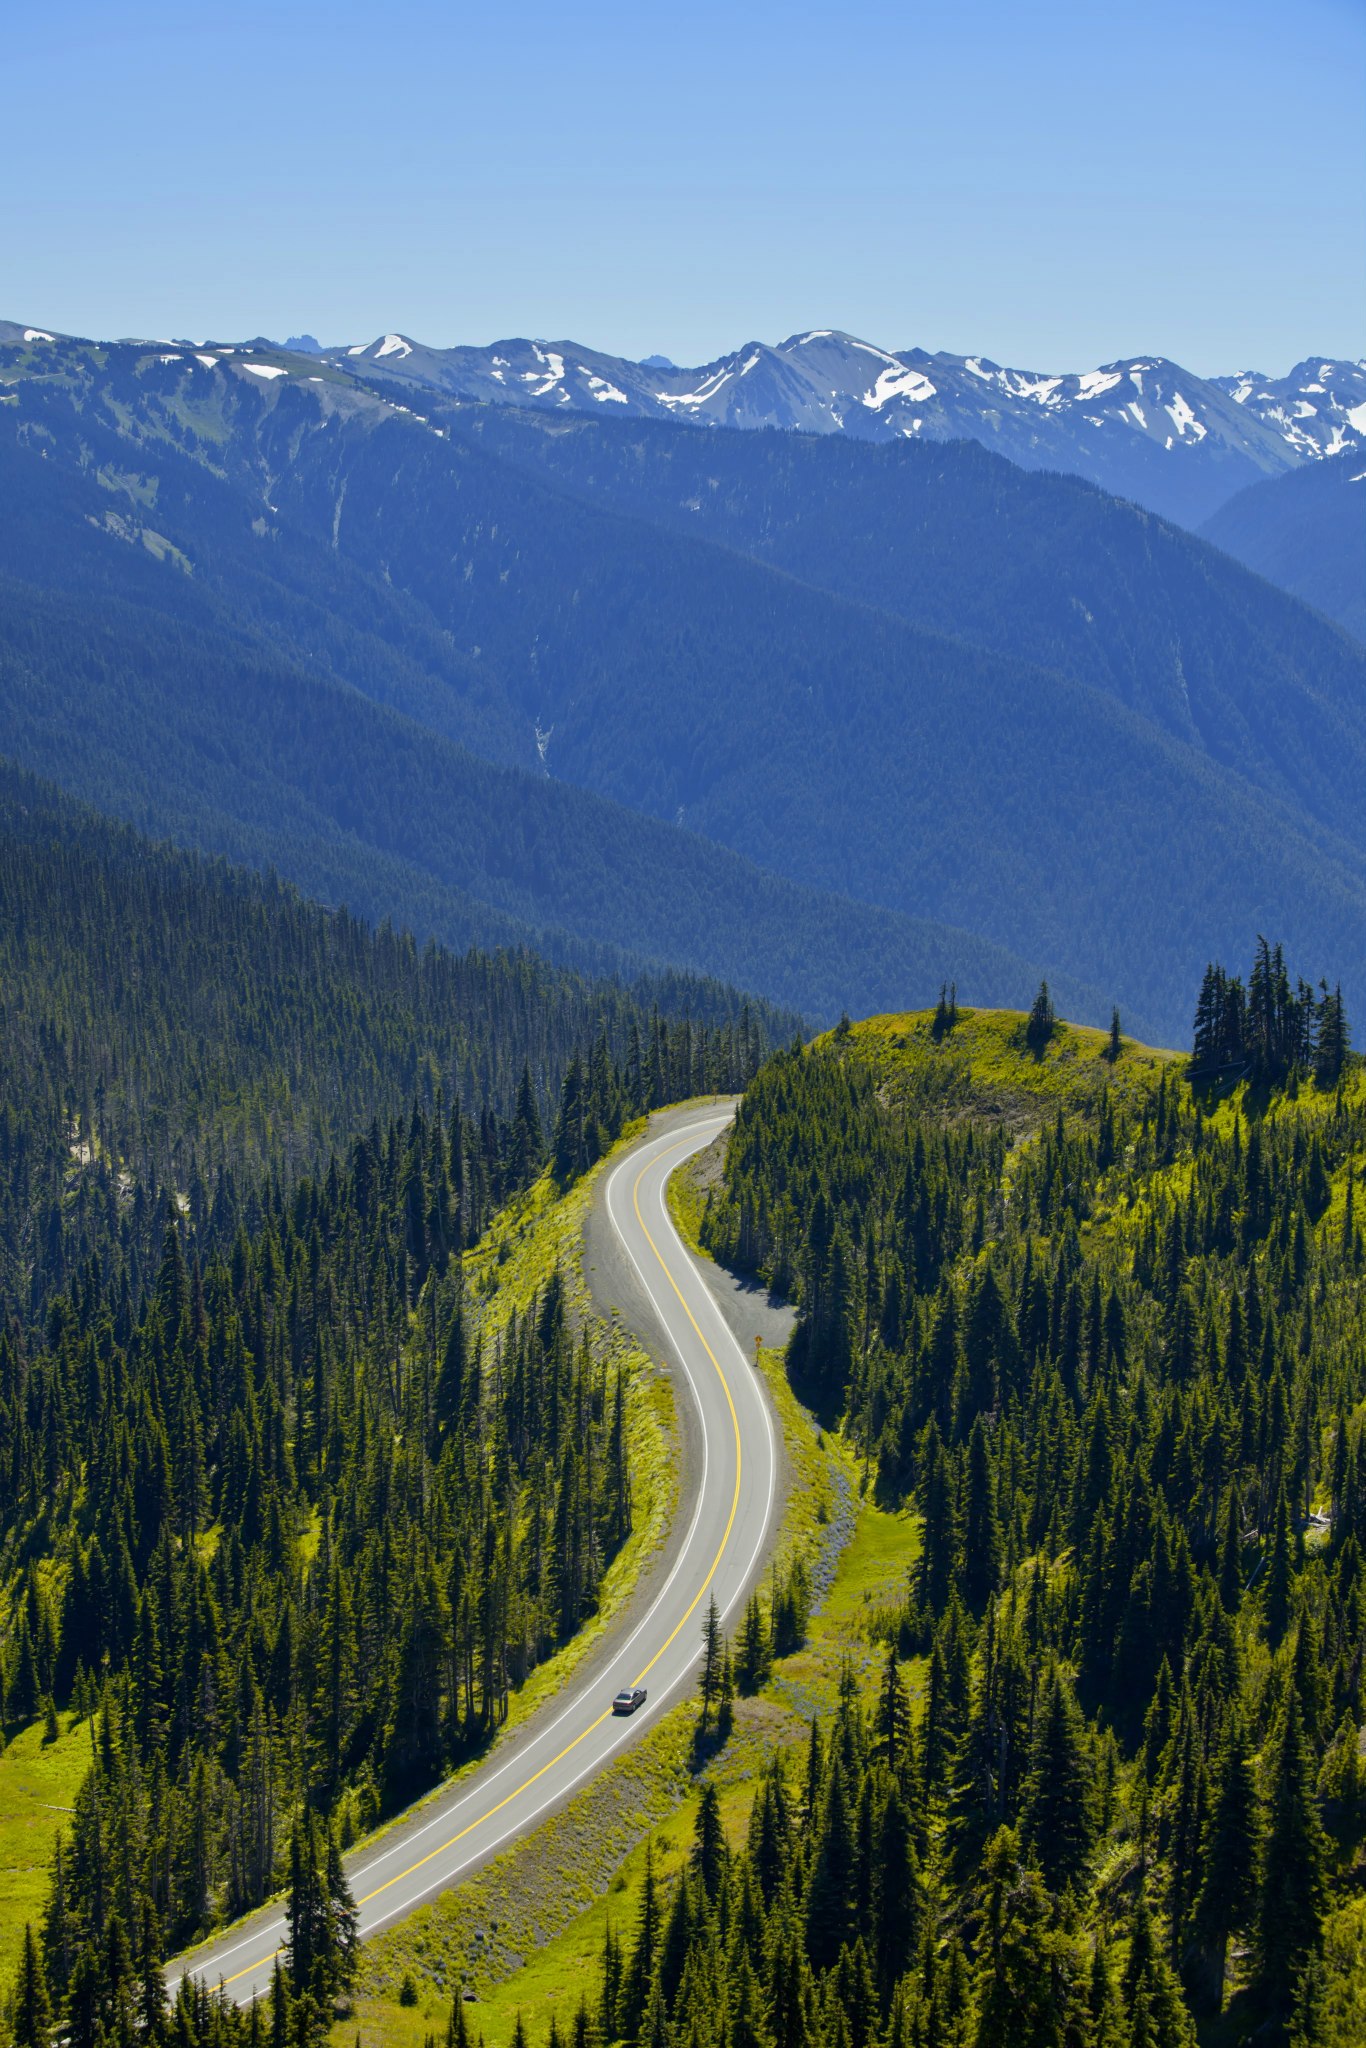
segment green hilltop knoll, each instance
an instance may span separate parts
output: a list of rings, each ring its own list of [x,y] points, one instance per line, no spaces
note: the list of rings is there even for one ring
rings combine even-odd
[[[871,1018],[849,1028],[846,1034],[827,1033],[816,1043],[821,1047],[842,1045],[873,1064],[890,1099],[906,1107],[930,1107],[996,1116],[1023,1133],[1058,1108],[1081,1111],[1095,1106],[1106,1091],[1116,1100],[1136,1102],[1183,1057],[1170,1049],[1153,1048],[1125,1038],[1120,1059],[1107,1060],[1108,1032],[1055,1019],[1051,1033],[1036,1051],[1028,1042],[1028,1016],[1021,1011],[961,1006],[946,1029],[933,1010]]]

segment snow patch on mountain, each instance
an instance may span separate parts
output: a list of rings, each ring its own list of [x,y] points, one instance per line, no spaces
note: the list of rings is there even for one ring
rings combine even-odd
[[[1203,440],[1209,430],[1196,416],[1183,395],[1178,391],[1166,408],[1175,426],[1178,436],[1184,436],[1189,429],[1197,440]]]
[[[861,404],[873,411],[880,411],[891,399],[902,398],[918,404],[935,397],[936,387],[919,371],[905,368],[898,364],[895,368],[884,369],[873,387],[862,395]]]
[[[598,402],[629,403],[627,394],[606,380],[589,372],[585,365],[579,365],[579,370],[587,379],[589,388]]]
[[[695,391],[676,394],[661,392],[658,397],[664,405],[695,408],[706,404],[735,374],[733,368],[725,368],[706,379]]]

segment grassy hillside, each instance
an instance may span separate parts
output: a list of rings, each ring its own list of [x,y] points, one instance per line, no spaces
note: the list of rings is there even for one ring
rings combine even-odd
[[[74,1806],[77,1790],[89,1767],[92,1753],[90,1723],[68,1715],[61,1715],[57,1740],[48,1741],[40,1721],[21,1729],[0,1755],[0,1983],[9,1988],[19,1959],[25,1924],[39,1925],[46,1902],[54,1844]]]
[[[931,1110],[947,1115],[987,1117],[1022,1135],[1056,1112],[1094,1112],[1103,1093],[1119,1104],[1139,1107],[1162,1075],[1178,1073],[1181,1055],[1125,1039],[1121,1059],[1112,1063],[1106,1056],[1110,1034],[1060,1019],[1046,1043],[1036,1052],[1028,1047],[1023,1012],[960,1007],[952,1030],[936,1032],[934,1010],[877,1017],[859,1022],[837,1040],[830,1032],[816,1042],[823,1050],[840,1049],[869,1068],[887,1102],[908,1113]]]

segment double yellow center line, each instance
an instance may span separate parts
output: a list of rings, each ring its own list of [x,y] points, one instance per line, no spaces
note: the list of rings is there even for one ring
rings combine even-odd
[[[713,1581],[731,1537],[739,1505],[742,1464],[741,1436],[734,1400],[724,1372],[646,1224],[640,1206],[640,1185],[649,1168],[687,1147],[687,1137],[643,1165],[632,1187],[632,1203],[638,1225],[719,1379],[730,1414],[735,1442],[736,1464],[734,1490],[724,1533],[704,1580],[671,1633],[632,1683],[638,1686],[659,1663],[691,1619]],[[357,1906],[365,1906],[442,1856],[525,1794],[613,1716],[609,1708],[588,1725],[556,1755],[485,1812],[429,1852],[356,1901]],[[267,1957],[220,1981],[226,1986],[257,1973],[283,1951],[278,1947]]]

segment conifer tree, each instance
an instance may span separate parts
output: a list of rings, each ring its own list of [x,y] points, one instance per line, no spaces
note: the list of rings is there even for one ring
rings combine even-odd
[[[1023,1811],[1024,1839],[1051,1889],[1059,1891],[1079,1880],[1096,1835],[1094,1767],[1084,1726],[1073,1693],[1055,1670],[1042,1705]]]
[[[1290,1621],[1292,1589],[1292,1545],[1289,1506],[1284,1486],[1277,1493],[1264,1597],[1267,1637],[1273,1648],[1279,1646],[1286,1633]]]
[[[360,1943],[358,1915],[344,1866],[335,1828],[329,1828],[327,1838],[324,1880],[329,1918],[330,1974],[332,1991],[349,1992],[354,1984],[358,1967]]]
[[[325,1898],[318,1866],[316,1822],[311,1816],[306,1820],[296,1820],[291,1831],[289,1850],[289,1884],[285,1918],[287,1931],[284,1952],[290,1987],[295,1997],[305,1996],[326,1983],[330,1942]]]
[[[1065,1942],[1055,1929],[1050,1901],[1037,1873],[1021,1866],[1019,1839],[1012,1830],[1002,1828],[987,1845],[983,1861],[983,1930],[974,2048],[1061,2048],[1070,2032],[1074,2000],[1062,1952]]]
[[[629,1959],[621,1973],[615,2013],[616,2034],[629,2040],[636,2038],[644,2019],[655,1974],[655,1964],[661,1933],[661,1912],[654,1866],[652,1839],[647,1838],[645,1863],[634,1945]]]
[[[913,1733],[908,1696],[900,1675],[896,1646],[892,1645],[888,1651],[878,1695],[875,1723],[875,1731],[881,1751],[893,1776],[901,1775],[909,1765]]]
[[[770,2037],[765,2023],[762,1994],[747,1952],[742,1947],[729,1976],[724,2048],[770,2048]]]
[[[1118,1061],[1122,1054],[1123,1047],[1120,1014],[1116,1006],[1112,1011],[1108,1040],[1104,1054],[1105,1058],[1112,1064]]]
[[[1102,1932],[1097,1937],[1092,1956],[1087,2002],[1089,2033],[1087,2048],[1130,2048],[1128,2031],[1124,2025],[1117,1991],[1111,1971],[1106,1941]]]
[[[805,1944],[795,1920],[795,1910],[789,1902],[780,1906],[772,1944],[768,1978],[769,2013],[774,2048],[816,2048],[817,2037],[814,2010],[814,1987]]]
[[[1046,1047],[1054,1032],[1056,1021],[1054,1008],[1049,992],[1047,982],[1042,981],[1029,1012],[1026,1029],[1026,1041],[1032,1051],[1039,1053]]]
[[[911,1816],[899,1786],[894,1783],[887,1790],[877,1822],[873,1884],[872,1948],[874,1970],[884,2010],[888,2005],[894,1985],[912,1953],[922,1925],[923,1911],[919,1863],[916,1851]]]
[[[1321,1955],[1315,1954],[1310,1956],[1301,1973],[1296,1987],[1293,2010],[1288,2031],[1288,2048],[1327,2048],[1330,2041],[1327,1973]]]
[[[719,1893],[728,1862],[728,1851],[720,1810],[719,1797],[715,1781],[709,1777],[703,1783],[695,1826],[695,1839],[692,1862],[704,1895],[710,1901],[714,1901]]]
[[[1222,2001],[1228,1944],[1234,1935],[1252,1929],[1257,1905],[1261,1841],[1261,1822],[1254,1763],[1241,1715],[1236,1706],[1229,1713],[1224,1740],[1216,1768],[1214,1791],[1203,1844],[1203,1879],[1195,1906],[1193,1933],[1198,1952],[1196,1984],[1204,2003],[1217,2012]]]
[[[966,1475],[964,1490],[962,1583],[965,1598],[972,1611],[980,1613],[1000,1586],[1004,1567],[1004,1540],[998,1511],[995,1467],[990,1437],[980,1413],[974,1421],[968,1443]]]
[[[843,1770],[837,1757],[832,1757],[827,1773],[815,1842],[812,1870],[806,1900],[806,1947],[812,1966],[818,1971],[832,1967],[850,1929],[853,1901],[854,1859],[853,1835]]]
[[[1274,2013],[1289,2014],[1300,1975],[1319,1947],[1326,1900],[1327,1842],[1316,1810],[1311,1762],[1300,1703],[1293,1689],[1288,1696],[1272,1751],[1269,1806],[1257,1930],[1257,1984],[1262,1997]]]
[[[720,1616],[714,1593],[709,1600],[702,1633],[703,1655],[698,1684],[700,1702],[699,1733],[704,1738],[709,1731],[713,1710],[720,1697],[725,1646],[720,1624]]]
[[[47,2048],[51,2011],[44,1969],[31,1924],[26,1923],[20,1966],[13,1999],[12,2026],[14,2048]]]
[[[767,1679],[771,1666],[771,1645],[768,1625],[757,1592],[749,1597],[737,1641],[734,1664],[736,1685],[741,1694],[750,1695],[758,1691]]]
[[[555,1175],[561,1186],[567,1186],[587,1165],[587,1152],[584,1127],[585,1107],[584,1103],[585,1079],[581,1060],[576,1053],[570,1060],[564,1075],[552,1151],[552,1161]]]

